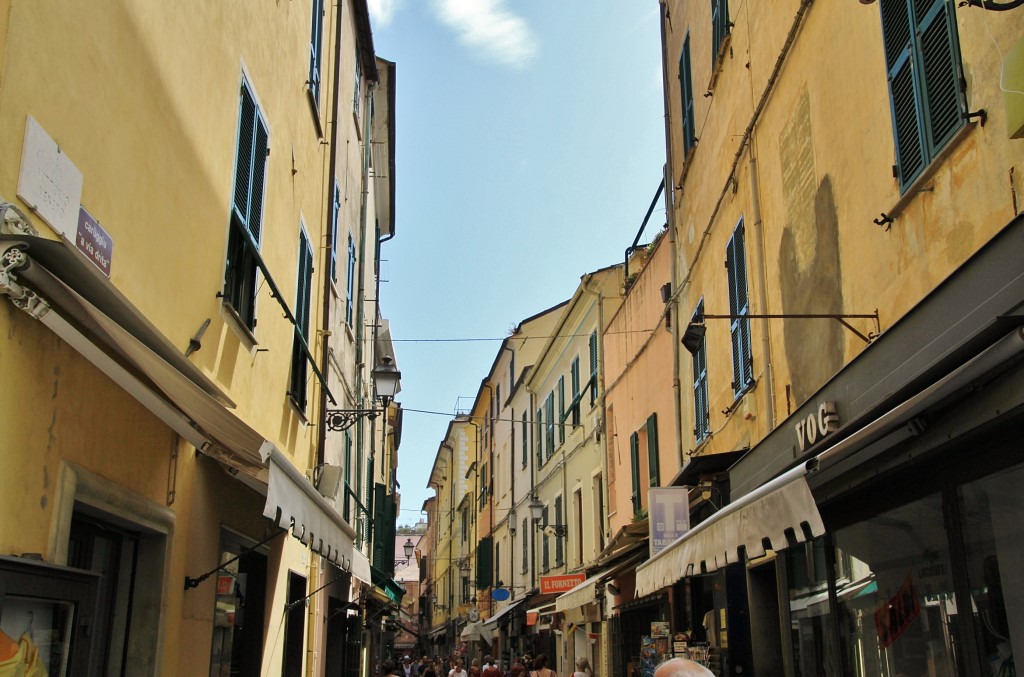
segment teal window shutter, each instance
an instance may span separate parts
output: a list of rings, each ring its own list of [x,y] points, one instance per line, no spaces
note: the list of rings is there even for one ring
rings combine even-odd
[[[730,314],[736,316],[731,321],[731,337],[734,381],[733,392],[736,397],[746,390],[753,381],[749,317],[741,317],[749,314],[749,307],[746,272],[744,224],[741,218],[727,246],[726,267],[727,268],[730,299]]]
[[[881,0],[880,5],[896,151],[897,171],[901,192],[912,183],[965,122],[966,103],[960,85],[961,72],[959,44],[952,4],[942,0]]]
[[[720,54],[725,37],[729,34],[731,25],[729,21],[728,0],[711,0],[712,22],[713,33],[712,46],[712,65],[716,64]]]
[[[321,77],[323,22],[323,0],[312,0],[312,21],[310,47],[310,59],[308,87],[315,103],[319,108],[319,96]]]
[[[225,270],[224,300],[232,307],[249,331],[256,328],[255,304],[258,263],[257,258],[261,236],[265,176],[269,145],[267,126],[247,82],[243,81],[240,94],[238,134],[236,148],[234,187],[228,239],[228,255]]]
[[[564,548],[565,538],[556,535],[555,542],[555,566],[561,566],[564,562]],[[563,509],[563,501],[562,496],[557,496],[554,501],[555,519],[555,525],[560,528],[563,524],[563,519],[562,515]]]
[[[649,480],[651,488],[660,486],[658,442],[657,417],[657,413],[653,413],[647,420],[646,428],[648,451],[649,473]]]

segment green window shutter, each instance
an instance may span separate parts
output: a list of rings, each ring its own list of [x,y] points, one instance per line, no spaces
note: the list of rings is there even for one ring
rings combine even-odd
[[[535,451],[537,458],[537,468],[540,468],[544,464],[543,423],[543,409],[538,409],[536,413],[536,432]]]
[[[555,542],[555,565],[558,566],[564,564],[564,548],[565,538],[556,535]],[[562,519],[563,505],[563,500],[561,496],[557,496],[554,501],[555,517],[555,525],[561,527],[563,523]]]
[[[522,418],[522,434],[521,465],[525,467],[528,461],[529,431],[528,416],[526,412],[524,412]]]
[[[571,420],[574,427],[580,425],[580,402],[581,398],[580,383],[580,366],[579,357],[576,355],[571,364],[570,373],[572,402],[570,407],[571,411]]]
[[[338,225],[340,213],[340,188],[337,181],[334,186],[330,217],[331,221],[330,225],[332,232],[331,263],[331,279],[336,283],[338,279],[337,274]]]
[[[297,282],[293,344],[291,363],[289,393],[294,403],[300,410],[305,411],[307,403],[307,376],[308,372],[305,343],[308,344],[312,279],[313,267],[312,251],[305,232],[300,229],[297,274]]]
[[[630,435],[630,456],[632,489],[631,498],[634,513],[638,513],[641,508],[640,485],[639,441],[639,435],[635,432]]]
[[[591,377],[590,383],[591,403],[591,407],[595,404],[598,393],[598,356],[597,333],[596,331],[591,334],[589,342],[589,350]]]
[[[554,391],[551,391],[548,396],[545,402],[545,458],[549,458],[553,455],[555,447],[555,424],[554,401]]]
[[[353,325],[354,311],[354,292],[356,264],[356,247],[353,237],[349,234],[348,241],[348,254],[347,277],[346,302],[346,322],[350,327]]]
[[[709,407],[707,385],[707,367],[706,346],[703,338],[699,350],[692,356],[693,374],[694,416],[694,435],[696,444],[703,441],[709,433]],[[704,305],[702,300],[691,321],[699,323],[703,321]]]
[[[385,486],[381,484],[376,484],[373,490],[374,497],[373,504],[372,565],[381,570],[385,570],[386,552],[385,546],[386,536],[385,526],[388,512],[385,502]]]
[[[343,512],[342,517],[351,525],[352,523],[350,491],[351,491],[352,471],[352,438],[350,430],[344,430],[343,450],[344,456],[343,464],[344,480],[345,487],[342,499]]]
[[[564,423],[566,419],[565,400],[565,382],[564,375],[559,377],[558,386],[558,409],[559,413],[558,420],[558,434],[559,444],[565,443],[565,428]]]
[[[959,85],[958,44],[953,6],[945,1],[932,2],[928,12],[920,20],[920,45],[925,87],[925,108],[928,118],[930,155],[934,156],[937,152],[963,124],[963,107]]]
[[[650,487],[656,487],[660,486],[658,443],[657,414],[655,413],[648,417],[646,431],[647,435]]]
[[[679,74],[681,94],[682,125],[684,156],[696,144],[694,113],[694,103],[692,83],[692,71],[690,51],[690,37],[687,33],[680,57],[679,68]]]
[[[546,533],[542,532],[542,571],[548,571],[550,568],[550,562],[549,539]],[[546,526],[548,523],[548,507],[544,506],[542,514],[542,524]]]
[[[478,590],[488,588],[493,585],[493,572],[494,560],[492,550],[494,547],[493,537],[483,537],[479,542],[477,550],[476,567],[476,586]]]

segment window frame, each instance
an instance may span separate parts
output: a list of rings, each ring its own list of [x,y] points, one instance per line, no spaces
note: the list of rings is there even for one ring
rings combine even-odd
[[[319,118],[320,102],[320,93],[322,80],[323,38],[324,0],[312,0],[311,15],[310,58],[307,87],[316,116]]]
[[[708,395],[706,338],[702,336],[699,350],[692,355],[693,378],[692,387],[694,398],[694,429],[695,447],[710,437],[710,416]],[[701,299],[691,319],[691,323],[704,324],[704,300]]]
[[[299,411],[304,413],[307,407],[308,381],[307,359],[305,349],[309,342],[310,313],[312,308],[313,258],[312,246],[304,225],[300,223],[297,268],[295,325],[293,327],[293,342],[288,395],[293,404]]]

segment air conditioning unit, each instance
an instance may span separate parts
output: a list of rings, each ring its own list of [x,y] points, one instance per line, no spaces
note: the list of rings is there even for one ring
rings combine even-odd
[[[342,467],[329,464],[324,464],[315,468],[310,468],[306,473],[311,482],[321,495],[328,499],[333,500],[337,495],[340,489],[342,474]]]

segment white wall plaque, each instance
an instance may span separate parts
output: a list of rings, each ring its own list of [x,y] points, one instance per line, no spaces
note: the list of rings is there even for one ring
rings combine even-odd
[[[74,164],[32,116],[28,116],[27,120],[17,194],[35,213],[59,233],[70,240],[76,239],[83,181],[83,175]]]

